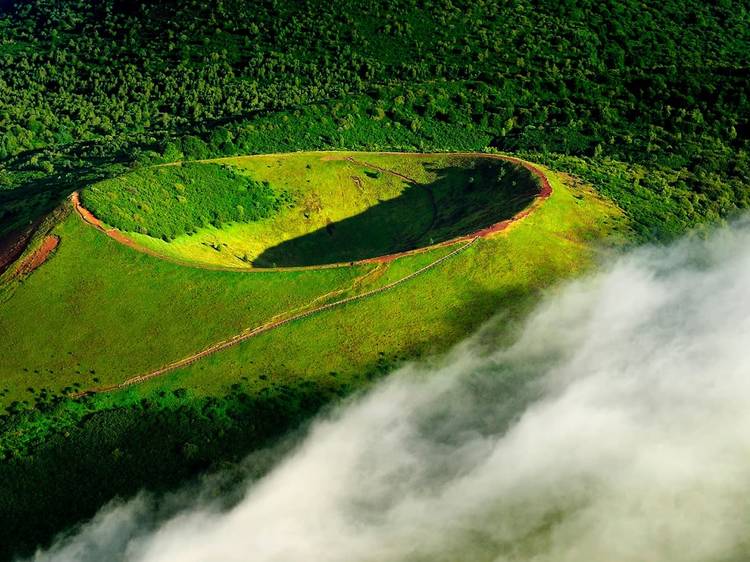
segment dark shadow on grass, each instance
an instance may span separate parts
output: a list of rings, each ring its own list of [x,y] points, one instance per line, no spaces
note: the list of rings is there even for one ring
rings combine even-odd
[[[448,167],[436,168],[427,163],[425,169],[437,175],[435,180],[426,185],[406,180],[407,186],[399,197],[378,203],[357,215],[325,226],[302,236],[283,242],[264,251],[252,264],[257,267],[279,267],[310,266],[354,261],[401,252],[445,241],[480,230],[510,218],[529,205],[539,190],[536,178],[523,167],[498,159],[459,157],[455,163]]]
[[[73,144],[55,150],[49,149],[29,150],[0,161],[0,252],[4,247],[22,249],[24,238],[28,238],[43,218],[56,208],[74,191],[82,189],[97,182],[123,173],[129,160],[126,150],[116,147],[104,147],[94,142]],[[7,265],[15,256],[6,256],[1,265]]]

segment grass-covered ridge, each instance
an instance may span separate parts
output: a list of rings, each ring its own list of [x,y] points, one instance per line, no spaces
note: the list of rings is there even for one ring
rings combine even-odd
[[[185,163],[185,164],[138,169],[124,176],[100,182],[83,192],[83,202],[94,211],[101,220],[122,230],[141,233],[148,236],[169,240],[181,235],[194,233],[198,229],[209,225],[219,227],[228,222],[250,222],[269,216],[288,202],[285,192],[272,189],[267,182],[259,182],[238,173],[232,168],[213,163]]]
[[[200,224],[183,235],[162,240],[134,231],[131,222],[106,221],[112,225],[128,232],[134,240],[158,253],[187,262],[238,267],[279,267],[319,265],[353,261],[406,251],[447,241],[510,218],[529,205],[539,190],[538,179],[522,166],[492,156],[479,154],[393,154],[345,152],[307,152],[222,159],[221,164],[237,177],[247,177],[254,185],[269,186],[272,192],[285,194],[285,202],[264,218]],[[142,185],[149,185],[158,180],[167,182],[165,200],[149,199],[149,207],[153,216],[164,214],[163,205],[171,209],[175,204],[171,178],[160,180],[171,167],[153,167],[104,182],[84,191],[86,205],[98,216],[101,193],[122,192],[132,199]],[[217,168],[214,162],[181,167],[182,181],[197,183],[192,177],[205,175],[204,167]]]
[[[505,330],[537,299],[539,292],[594,265],[608,242],[628,235],[628,223],[618,208],[597,196],[591,188],[547,171],[553,194],[524,219],[492,237],[482,239],[449,260],[395,289],[283,326],[128,390],[74,401],[65,397],[74,390],[113,384],[187,356],[240,331],[347,296],[362,293],[404,277],[446,254],[451,248],[437,248],[389,262],[336,268],[269,271],[256,274],[182,266],[126,247],[71,213],[49,232],[60,238],[59,248],[45,263],[23,279],[5,280],[7,292],[0,305],[0,407],[6,411],[0,417],[0,556],[22,545],[27,549],[92,512],[115,495],[128,496],[142,487],[164,488],[199,470],[239,456],[269,436],[292,425],[321,405],[365,386],[403,361],[441,353],[501,310]]]
[[[343,268],[266,272],[261,275],[187,267],[132,250],[85,223],[73,212],[50,232],[61,239],[55,255],[23,280],[6,280],[7,294],[0,306],[0,378],[6,383],[0,391],[6,406],[13,402],[22,409],[58,396],[65,389],[93,387],[115,383],[189,355],[243,330],[348,295],[361,293],[399,279],[445,254],[450,248],[439,248],[388,263],[373,263]],[[321,361],[319,342],[326,339],[322,332],[294,340],[301,347],[296,353],[260,352],[249,362],[241,362],[238,374],[222,363],[232,352],[222,352],[190,369],[200,373],[209,364],[216,364],[212,385],[220,389],[241,379],[244,370],[264,374],[283,371],[293,379],[314,371],[317,378],[344,367],[353,376],[378,360],[379,351],[391,356],[411,356],[418,350],[439,349],[459,339],[502,306],[516,307],[539,288],[581,270],[594,259],[596,246],[609,234],[623,232],[623,221],[619,210],[578,185],[567,186],[553,176],[554,193],[529,216],[507,230],[485,240],[436,269],[388,294],[326,313],[323,318],[359,318],[355,310],[375,307],[344,332],[350,334],[348,345],[332,345]],[[463,318],[457,325],[439,318],[450,309]],[[295,332],[309,321],[304,321],[282,329]],[[414,304],[422,299],[427,308],[417,314]],[[46,310],[44,319],[28,313],[33,310]],[[271,334],[254,339],[265,347]],[[396,311],[409,302],[402,319]],[[375,338],[371,344],[362,343],[369,333]],[[287,366],[269,366],[282,358]],[[236,349],[256,345],[248,341]],[[295,368],[287,361],[302,362]]]

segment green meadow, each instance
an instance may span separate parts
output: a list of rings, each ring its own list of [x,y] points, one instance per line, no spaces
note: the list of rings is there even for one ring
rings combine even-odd
[[[3,404],[25,407],[65,392],[116,384],[132,376],[151,371],[247,329],[397,280],[450,251],[442,247],[386,263],[342,267],[281,270],[225,271],[181,265],[128,248],[83,222],[76,213],[71,213],[51,231],[60,238],[60,245],[48,261],[26,278],[7,282],[5,302],[0,305],[0,353],[6,358],[0,366]],[[383,361],[395,362],[444,350],[498,311],[518,312],[538,291],[593,264],[602,240],[626,224],[618,209],[583,187],[572,187],[550,173],[555,188],[550,199],[538,203],[533,213],[506,231],[487,238],[417,278],[384,293],[283,326],[129,392],[182,387],[198,394],[222,394],[234,383],[256,390],[279,380],[310,379],[327,386],[352,385]],[[344,221],[367,203],[382,204],[372,198],[339,208],[334,186],[356,192],[350,176],[354,167],[366,178],[360,166],[339,156],[308,154],[232,159],[259,182],[273,180],[288,189],[294,177],[307,177],[321,199],[327,216]],[[367,154],[368,163],[425,181],[434,165],[461,162],[463,173],[485,173],[494,188],[497,178],[469,165],[470,158],[446,156],[420,158]],[[494,221],[480,207],[457,218],[458,230],[442,229],[455,214],[457,197],[437,191],[438,210],[434,230],[446,238]],[[333,243],[332,254],[393,250],[373,231],[371,239],[352,237]],[[247,240],[257,223],[243,223],[212,230],[211,236]],[[381,172],[373,181],[390,185],[393,198],[403,186],[395,175]],[[182,246],[172,255],[199,260]],[[509,189],[497,190],[501,203],[512,199]],[[142,235],[135,240],[150,239],[152,249],[169,245]],[[281,214],[302,220],[298,210],[285,209]],[[530,188],[518,182],[522,202]],[[191,240],[190,250],[202,246]],[[504,214],[517,212],[517,204]]]

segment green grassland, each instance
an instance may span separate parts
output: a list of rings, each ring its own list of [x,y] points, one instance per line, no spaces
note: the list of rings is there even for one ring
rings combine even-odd
[[[181,266],[128,248],[81,221],[73,212],[52,231],[62,242],[51,259],[27,278],[10,282],[5,301],[0,306],[0,353],[5,359],[0,366],[3,403],[35,404],[68,389],[87,388],[116,383],[201,350],[212,343],[287,314],[378,286],[406,275],[449,251],[445,247],[383,264],[366,264],[353,267],[282,271],[231,272]],[[574,192],[555,178],[556,191],[535,212],[505,233],[486,239],[422,277],[379,296],[283,328],[205,360],[169,379],[188,388],[220,393],[243,376],[328,377],[332,371],[347,377],[364,372],[384,356],[406,358],[447,348],[501,307],[517,308],[537,290],[585,268],[596,254],[587,240],[600,240],[620,226],[619,211],[587,190]],[[319,154],[286,156],[294,166],[333,175],[350,173],[347,163],[339,160],[323,166]],[[425,173],[424,161],[407,157],[367,155],[375,163],[397,166],[401,173]],[[278,156],[252,160],[259,171],[257,162],[272,161],[280,169]]]
[[[549,199],[535,202],[534,212],[504,231],[479,241],[424,273],[388,291],[289,323],[143,384],[79,399],[66,398],[69,391],[116,383],[191,354],[247,328],[397,281],[452,251],[456,246],[440,247],[391,261],[346,267],[239,271],[184,266],[122,245],[70,212],[44,227],[61,239],[58,248],[43,265],[24,278],[5,272],[0,295],[0,405],[6,410],[0,421],[0,556],[48,541],[59,530],[91,515],[105,502],[118,495],[127,497],[142,488],[165,491],[199,472],[234,461],[307,420],[322,407],[371,383],[405,361],[438,355],[495,315],[497,328],[507,334],[543,291],[592,267],[631,236],[630,222],[617,207],[578,181],[546,170],[554,191]],[[405,175],[418,174],[422,164],[416,158],[368,154],[369,163],[392,166]],[[302,169],[327,170],[317,154],[290,156]]]
[[[134,240],[158,253],[184,262],[237,267],[291,267],[354,261],[435,244],[468,233],[509,218],[528,204],[539,189],[529,171],[497,158],[441,154],[404,156],[392,154],[334,152],[267,155],[222,159],[217,163],[151,167],[97,184],[83,192],[85,205],[108,224],[128,232]],[[210,193],[216,174],[234,179],[246,197],[256,197],[267,203],[263,211],[284,197],[287,201],[266,215],[230,212],[237,206],[237,188],[229,184],[215,192],[226,212],[220,215],[209,205],[200,206],[201,211],[192,213],[193,223],[184,225],[182,236],[155,235],[151,226],[146,234],[144,223],[171,224],[176,209],[187,206],[185,184]],[[249,180],[261,195],[246,187],[237,178]],[[154,198],[154,183],[162,187]],[[189,210],[180,217],[189,220]]]

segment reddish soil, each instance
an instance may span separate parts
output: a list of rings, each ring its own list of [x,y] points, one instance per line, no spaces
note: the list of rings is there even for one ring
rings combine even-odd
[[[81,205],[80,195],[77,191],[72,193],[70,197],[75,209],[84,220],[86,222],[102,231],[106,231],[104,224],[87,209]]]
[[[26,259],[20,267],[18,271],[18,275],[25,276],[29,274],[42,265],[48,258],[52,252],[56,249],[61,239],[55,235],[47,235],[44,239],[40,247],[29,256]]]
[[[0,242],[0,273],[4,272],[23,252],[27,246],[33,234],[41,222],[41,218],[24,229],[12,232],[4,237]]]

